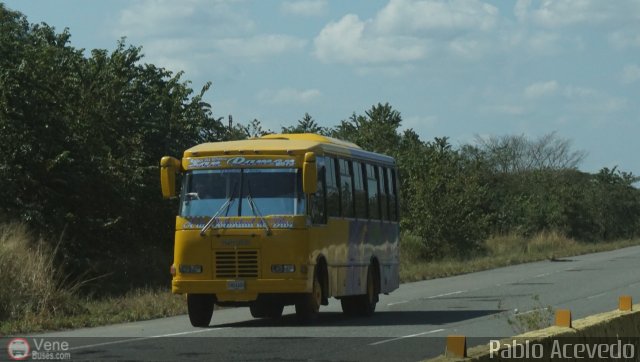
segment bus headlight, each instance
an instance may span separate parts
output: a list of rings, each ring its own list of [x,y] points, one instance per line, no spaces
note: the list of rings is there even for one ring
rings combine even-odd
[[[272,264],[271,267],[271,272],[274,273],[291,273],[295,272],[295,265],[293,264]]]
[[[200,265],[179,265],[179,270],[181,274],[187,274],[202,273],[202,266]]]

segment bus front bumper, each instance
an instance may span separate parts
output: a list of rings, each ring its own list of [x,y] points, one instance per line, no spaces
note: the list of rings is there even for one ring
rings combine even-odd
[[[311,291],[306,280],[300,279],[250,279],[244,280],[244,289],[238,286],[237,280],[174,280],[172,282],[172,293],[177,294],[215,294],[218,301],[252,301],[257,299],[258,294],[301,293],[308,293]]]

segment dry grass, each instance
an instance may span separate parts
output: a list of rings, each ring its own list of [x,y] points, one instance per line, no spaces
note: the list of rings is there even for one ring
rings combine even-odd
[[[172,295],[167,289],[157,290],[149,289],[135,290],[124,296],[97,300],[81,297],[78,292],[84,281],[72,281],[56,267],[54,263],[56,250],[49,247],[41,240],[35,240],[21,223],[0,225],[0,274],[11,277],[3,278],[3,288],[0,288],[0,335],[93,326],[163,317],[186,313],[184,298]]]
[[[9,278],[3,278],[3,286],[0,290],[0,321],[17,319],[32,315],[67,315],[76,313],[81,309],[74,295],[81,284],[72,282],[54,266],[55,251],[41,240],[34,241],[32,236],[28,233],[25,226],[21,224],[0,225],[0,274]]]
[[[617,249],[640,244],[640,240],[626,240],[603,243],[581,243],[565,237],[557,232],[544,232],[529,238],[516,235],[504,235],[493,237],[485,242],[485,253],[469,259],[462,260],[454,258],[434,261],[423,261],[415,259],[417,245],[419,245],[419,239],[414,236],[403,236],[401,248],[402,252],[400,272],[401,281],[406,282],[430,279],[468,273],[516,264],[544,260],[551,260],[564,257]]]
[[[29,313],[17,319],[5,320],[0,322],[0,335],[9,335],[18,333],[35,332],[54,330],[70,329],[144,320],[173,316],[186,313],[186,304],[183,296],[172,295],[169,290],[139,289],[121,297],[108,298],[99,300],[83,299],[78,299],[78,303],[82,306],[82,312],[65,315],[61,314]]]

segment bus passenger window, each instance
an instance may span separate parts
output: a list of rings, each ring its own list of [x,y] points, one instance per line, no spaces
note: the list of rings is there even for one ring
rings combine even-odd
[[[360,162],[353,161],[352,165],[353,167],[353,175],[355,194],[355,217],[360,218],[367,219],[367,196],[365,188],[363,173],[363,166]]]
[[[325,189],[325,180],[326,168],[324,165],[320,166],[322,162],[319,158],[318,167],[319,165],[318,175],[317,190],[315,194],[313,195],[310,209],[311,215],[311,219],[312,223],[317,224],[326,224],[326,207],[325,196],[326,198]]]
[[[340,207],[340,197],[338,185],[337,175],[336,169],[337,165],[334,158],[327,157],[326,160],[325,172],[326,180],[326,196],[327,216],[341,216]]]
[[[385,220],[389,220],[389,211],[388,198],[389,190],[387,178],[387,169],[382,167],[377,167],[377,173],[379,181],[380,191],[381,218],[381,219]]]
[[[339,159],[339,173],[340,187],[341,209],[341,216],[346,217],[354,217],[353,184],[350,169],[350,162],[343,159]]]
[[[390,218],[393,222],[398,220],[398,207],[397,202],[398,204],[397,196],[396,179],[395,170],[390,169],[388,174],[389,194],[389,202]]]
[[[378,181],[376,169],[371,165],[366,165],[367,189],[368,193],[369,215],[371,219],[380,219],[379,191]]]

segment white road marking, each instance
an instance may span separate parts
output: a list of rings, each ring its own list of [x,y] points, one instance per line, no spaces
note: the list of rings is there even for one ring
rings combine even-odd
[[[608,293],[600,293],[595,295],[589,296],[585,299],[592,299],[600,297],[605,295]]]
[[[410,301],[405,300],[403,301],[388,303],[387,306],[390,306],[400,304],[408,303]]]
[[[380,341],[369,344],[371,346],[377,345],[385,343],[403,339],[415,337],[423,335],[431,334],[444,331],[446,329],[438,329],[436,330],[428,331],[420,333],[409,335],[394,338]]]
[[[138,337],[120,340],[100,343],[80,346],[69,348],[69,350],[77,350],[96,347],[119,344],[127,343],[165,337],[171,337],[181,335],[193,334],[211,331],[221,330],[226,328],[221,327],[219,328],[203,329],[199,330],[159,335],[144,337]],[[101,338],[100,336],[95,338]]]
[[[552,273],[542,273],[544,274],[539,274],[535,276],[535,278],[544,277],[549,275]]]
[[[432,299],[436,298],[441,297],[458,294],[460,294],[468,291],[466,290],[462,290],[458,291],[447,293],[437,295],[428,297],[425,299]]]

